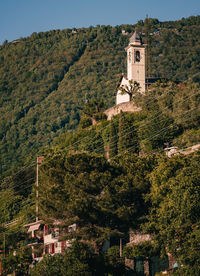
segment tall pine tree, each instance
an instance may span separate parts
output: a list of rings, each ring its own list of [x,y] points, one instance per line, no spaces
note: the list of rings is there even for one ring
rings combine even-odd
[[[115,125],[114,124],[113,120],[111,120],[110,123],[110,129],[109,144],[109,158],[112,158],[117,155],[118,151],[118,137]]]
[[[126,152],[127,151],[135,153],[138,153],[139,150],[138,149],[137,134],[134,126],[133,121],[129,120],[129,119],[121,110],[120,114],[119,123],[119,129],[118,136],[119,134],[118,147],[118,153],[121,154]]]

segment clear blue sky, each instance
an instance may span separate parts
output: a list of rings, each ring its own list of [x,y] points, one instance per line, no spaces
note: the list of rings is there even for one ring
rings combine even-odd
[[[54,29],[64,29],[66,28],[96,26],[97,24],[104,25],[109,25],[134,24],[141,19],[145,19],[146,15],[150,17],[157,18],[161,21],[172,20],[176,20],[193,15],[200,15],[200,0],[120,0],[122,1],[116,0],[0,0],[0,45],[5,40],[11,41],[18,38],[28,36],[34,32],[46,31]]]

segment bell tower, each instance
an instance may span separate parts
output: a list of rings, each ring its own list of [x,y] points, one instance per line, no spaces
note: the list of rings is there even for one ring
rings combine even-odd
[[[130,39],[128,47],[125,49],[127,52],[127,77],[129,81],[132,80],[133,82],[135,81],[139,83],[140,87],[140,92],[143,93],[145,92],[145,47],[142,43],[140,36],[137,32],[134,32]]]
[[[136,32],[134,32],[129,41],[129,45],[128,46],[125,50],[127,51],[127,77],[123,76],[122,80],[121,78],[121,83],[116,96],[116,104],[119,104],[130,101],[130,95],[127,93],[123,93],[120,89],[120,87],[130,87],[130,81],[139,83],[139,87],[140,87],[139,91],[142,93],[145,93],[145,77],[146,79],[145,72],[145,47],[142,43],[140,35]]]

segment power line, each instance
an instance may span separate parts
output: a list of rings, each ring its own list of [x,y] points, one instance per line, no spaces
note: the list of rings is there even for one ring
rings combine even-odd
[[[88,137],[92,137],[91,136],[87,136],[82,139],[75,142],[67,147],[68,150],[73,146],[87,139],[88,140]],[[33,165],[25,166],[20,170],[13,175],[10,177],[12,177],[18,174],[22,171],[26,169],[27,168],[34,166],[35,162],[30,163]],[[147,103],[149,104],[151,102],[152,102],[159,99],[164,96],[166,96],[166,94],[162,94],[162,95],[153,99],[151,99],[153,100]],[[155,119],[157,114],[162,114],[162,111],[154,115],[154,116],[149,122]],[[100,129],[101,132],[102,130],[110,127],[108,124],[107,126]],[[135,129],[135,125],[131,127],[125,130],[128,130],[134,127]],[[193,92],[191,96],[197,94]],[[25,181],[27,182],[32,179],[32,178]],[[142,126],[141,123],[138,123],[138,125]],[[88,144],[91,145],[95,143],[90,143]],[[170,93],[170,91],[167,91],[167,93]],[[9,183],[8,184],[12,182],[12,179]],[[163,109],[165,109],[169,108],[167,107],[165,108]],[[6,180],[5,178],[3,181]],[[90,139],[89,143],[90,142],[91,141]],[[22,182],[21,184],[23,184]],[[145,122],[146,124],[146,121]],[[20,187],[20,184],[19,185]]]
[[[164,131],[170,128],[175,124],[173,123],[168,126],[164,128],[163,128],[158,132],[154,132],[155,135],[150,136],[150,137],[143,140],[141,141],[149,141],[153,139],[151,138],[154,138]],[[120,156],[121,155],[125,152],[127,152],[132,148],[136,146],[134,144],[132,147],[128,148],[128,149],[123,151],[123,152],[118,154],[114,157],[113,157],[109,159],[113,159],[117,156]],[[191,111],[189,111],[184,112],[187,113]],[[194,107],[192,110],[195,109]],[[134,143],[137,144],[139,143]],[[187,117],[186,115],[185,117]]]
[[[86,141],[84,140],[89,139],[87,138],[92,136],[87,136],[82,139],[75,142],[66,148],[69,149],[70,149],[70,147],[75,145],[79,143],[81,142],[79,141]],[[168,90],[166,94],[164,94],[164,93],[160,96],[152,99],[152,100],[148,102],[148,104],[155,101],[155,99],[157,100],[163,97],[163,96],[167,96],[165,95],[171,92],[169,91]],[[100,128],[100,131],[104,130],[110,127],[108,124],[106,127],[104,127]],[[114,121],[116,120],[117,122],[117,118],[114,118],[113,121]],[[89,140],[89,142],[91,141],[93,140]],[[91,145],[90,143],[89,145]]]
[[[158,135],[164,131],[169,128],[173,125],[175,124],[171,124],[165,128],[162,129],[158,132],[154,132],[155,135],[152,135],[152,136],[148,138],[143,140],[144,142],[144,140],[146,141],[150,140]],[[14,233],[12,232],[13,233],[7,232],[2,232],[0,233],[4,233],[12,235]],[[119,154],[118,154],[114,157],[110,158],[113,159],[117,156],[119,156],[123,154],[121,153]],[[187,113],[194,109],[196,109],[196,107],[194,107],[194,108],[184,113]],[[16,233],[21,232],[21,230],[20,230],[16,231],[13,232]],[[127,152],[131,149],[129,148],[128,150],[124,150],[123,152]],[[188,117],[186,116],[182,117],[184,118]],[[64,216],[63,217],[64,219]]]
[[[146,141],[150,140],[158,135],[164,131],[172,126],[174,124],[172,124],[167,127],[162,129],[158,132],[154,132],[155,135],[152,135],[152,136],[148,138],[143,140],[143,141],[146,140]],[[121,154],[118,154],[114,157],[110,158],[113,159],[117,156],[119,156],[123,154],[124,153],[119,153]],[[13,233],[12,231],[12,233],[8,232],[0,232],[2,233],[6,233],[12,235]],[[127,152],[131,149],[129,148],[128,150],[124,150],[124,152]],[[18,231],[14,231],[14,233],[20,232],[21,232],[19,229]],[[188,117],[186,116],[182,117],[184,118]],[[190,111],[185,112],[187,113]],[[194,107],[193,109],[195,109]],[[63,217],[64,219],[64,216]]]
[[[149,120],[143,120],[144,122],[142,125],[141,122],[136,125],[134,125],[124,130],[126,131],[130,129],[133,129],[134,128],[134,131],[139,129],[140,128],[145,124],[148,122],[150,122],[156,119],[157,119],[159,114],[162,115],[163,110],[167,109],[168,107],[167,105],[166,107],[162,109],[162,111],[157,112],[154,116],[154,117]],[[189,98],[191,97],[198,93],[199,93],[198,89],[197,92],[192,93],[189,95],[190,97],[188,97],[183,101],[179,100],[181,101],[179,101],[175,103],[181,102],[185,102]],[[157,98],[155,98],[151,101],[156,101],[154,100],[162,97],[162,96],[166,96],[166,94],[163,94],[163,95]],[[80,140],[75,143],[71,145],[73,146],[75,144],[80,143]],[[109,125],[104,128],[103,129],[105,129],[111,126],[109,126]],[[95,143],[95,142],[88,144],[91,145]],[[100,144],[103,145],[104,145],[104,141],[103,143]],[[138,128],[135,128],[137,126],[138,124]],[[88,138],[87,136],[85,139]],[[171,92],[169,91],[168,91],[169,93]],[[102,131],[102,128],[101,130],[99,131]],[[127,136],[129,134],[128,132]],[[108,139],[107,143],[109,141]],[[148,103],[149,105],[149,102]]]
[[[33,162],[31,163],[27,165],[26,165],[19,170],[15,173],[10,176],[7,177],[1,180],[1,183],[7,182],[6,183],[6,184],[10,184],[13,180],[13,176],[14,177],[19,174],[22,173],[22,172],[30,167],[31,167],[35,166],[36,162]],[[7,179],[10,181],[6,182]]]

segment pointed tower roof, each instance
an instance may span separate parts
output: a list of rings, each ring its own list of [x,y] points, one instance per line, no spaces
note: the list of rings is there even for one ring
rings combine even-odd
[[[129,44],[133,44],[140,45],[142,44],[141,38],[138,32],[135,31],[131,37],[130,36]]]

